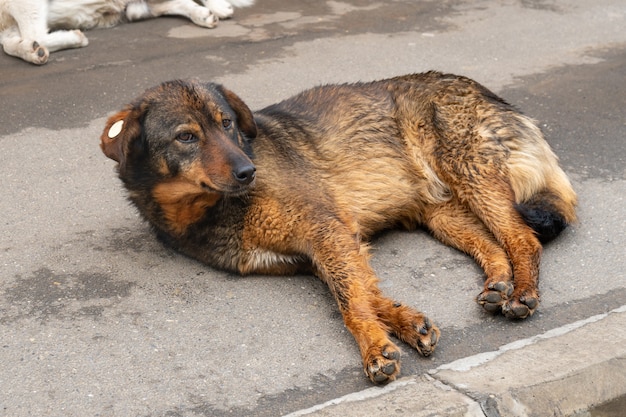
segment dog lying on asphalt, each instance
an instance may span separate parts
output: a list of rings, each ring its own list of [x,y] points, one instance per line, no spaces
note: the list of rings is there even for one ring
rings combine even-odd
[[[255,0],[178,0],[4,0],[0,0],[0,41],[6,53],[37,65],[45,64],[48,60],[49,53],[60,50],[87,46],[89,39],[78,29],[86,29],[112,27],[123,21],[136,21],[166,15],[176,15],[186,17],[199,26],[210,28],[215,27],[219,19],[231,17],[233,13],[233,7],[243,7],[251,5]]]
[[[411,229],[422,224],[439,240],[473,256],[487,276],[477,300],[487,311],[521,319],[534,313],[540,300],[537,288],[542,241],[550,240],[576,219],[576,195],[558,161],[535,123],[484,87],[468,78],[431,71],[374,82],[316,87],[253,114],[236,94],[220,85],[191,80],[167,82],[149,90],[108,120],[100,140],[104,154],[118,163],[118,173],[132,201],[162,241],[181,252],[211,266],[243,274],[290,274],[310,270],[328,285],[337,302],[346,325],[358,343],[366,375],[375,383],[393,381],[400,372],[400,350],[389,338],[390,332],[425,356],[432,354],[441,332],[423,313],[383,295],[377,285],[378,279],[369,262],[367,240],[381,230],[399,226]]]

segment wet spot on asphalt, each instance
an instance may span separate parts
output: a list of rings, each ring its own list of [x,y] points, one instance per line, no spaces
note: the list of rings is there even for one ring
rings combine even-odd
[[[44,322],[52,318],[62,319],[66,318],[85,317],[99,318],[106,308],[118,303],[120,299],[128,297],[135,284],[133,282],[116,280],[106,274],[98,272],[58,273],[43,266],[28,276],[16,276],[15,284],[6,289],[4,295],[11,307],[4,313],[0,322],[14,322],[24,318],[33,318]]]

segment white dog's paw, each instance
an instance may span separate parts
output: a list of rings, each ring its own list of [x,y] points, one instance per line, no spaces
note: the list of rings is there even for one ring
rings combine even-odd
[[[41,46],[37,41],[33,41],[30,49],[27,54],[24,58],[28,61],[34,64],[38,65],[42,65],[48,62],[49,56],[49,51],[43,46]]]
[[[205,6],[220,19],[224,19],[232,17],[234,10],[233,6],[225,0],[205,0]]]
[[[219,19],[207,8],[198,8],[198,13],[193,13],[190,17],[193,23],[197,24],[196,25],[208,28],[214,28],[217,24]]]
[[[75,40],[76,47],[85,47],[87,46],[89,42],[87,37],[82,31],[78,30],[72,30],[73,33],[75,37],[76,41]]]

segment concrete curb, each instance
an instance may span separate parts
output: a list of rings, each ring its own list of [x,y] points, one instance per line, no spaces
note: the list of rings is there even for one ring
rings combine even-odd
[[[381,388],[375,387],[332,400],[326,403],[292,413],[286,417],[356,417],[398,414],[416,416],[469,416],[473,417],[524,416],[569,416],[583,413],[592,407],[626,395],[626,305],[609,312],[572,323],[536,336],[505,345],[496,350],[461,359],[441,366],[425,375],[401,379]]]

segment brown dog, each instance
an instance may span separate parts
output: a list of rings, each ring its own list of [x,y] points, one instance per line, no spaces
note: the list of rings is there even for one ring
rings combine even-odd
[[[368,259],[367,239],[380,230],[396,226],[413,227],[424,224],[440,240],[473,256],[486,272],[486,281],[477,301],[489,312],[501,312],[511,318],[523,318],[535,312],[539,299],[537,286],[542,239],[550,239],[575,220],[576,195],[536,124],[472,79],[430,72],[369,83],[317,87],[253,114],[240,98],[220,85],[190,81],[171,81],[149,90],[109,120],[100,140],[103,153],[119,163],[119,174],[134,204],[166,243],[208,265],[244,274],[290,274],[304,270],[312,271],[328,284],[337,301],[346,325],[359,344],[365,372],[374,383],[394,380],[400,371],[400,351],[388,337],[391,332],[426,356],[432,353],[441,333],[424,314],[382,295]]]

